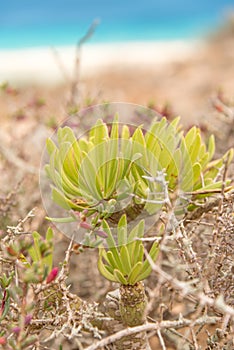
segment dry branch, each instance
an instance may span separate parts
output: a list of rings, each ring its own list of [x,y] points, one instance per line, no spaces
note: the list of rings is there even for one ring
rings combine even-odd
[[[149,323],[139,326],[135,327],[127,328],[116,333],[103,339],[92,345],[86,348],[86,350],[95,350],[99,348],[103,347],[115,342],[123,337],[131,335],[137,333],[151,331],[153,330],[157,332],[159,330],[168,329],[172,328],[177,329],[190,326],[191,324],[195,325],[214,324],[220,322],[221,318],[213,316],[213,317],[204,316],[194,321],[187,319],[182,318],[182,319],[175,321],[164,321],[157,323]]]

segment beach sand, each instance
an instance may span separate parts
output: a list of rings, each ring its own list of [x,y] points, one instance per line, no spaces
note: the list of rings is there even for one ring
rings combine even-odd
[[[88,44],[83,46],[80,55],[80,68],[82,77],[90,76],[95,73],[108,69],[113,69],[126,67],[137,68],[140,66],[145,68],[151,66],[152,69],[160,65],[164,65],[169,63],[182,62],[191,57],[194,53],[202,48],[202,43],[198,41],[167,41],[157,42],[136,42],[97,44]],[[19,86],[27,84],[42,84],[53,85],[64,82],[64,73],[62,70],[66,71],[68,76],[72,76],[76,54],[76,47],[42,47],[28,49],[0,51],[0,81],[8,81]]]
[[[89,104],[101,103],[105,101],[114,102],[127,102],[148,105],[156,105],[159,109],[163,109],[165,104],[169,104],[174,115],[180,115],[185,123],[189,125],[204,122],[211,108],[210,98],[216,93],[218,89],[222,89],[228,96],[233,97],[234,91],[234,38],[232,31],[226,35],[216,36],[208,40],[199,41],[145,42],[115,43],[111,44],[87,44],[83,45],[80,56],[79,73],[77,78],[79,91],[79,107]],[[45,100],[46,104],[43,110],[46,118],[53,116],[59,121],[65,118],[67,111],[67,103],[74,78],[75,52],[76,47],[59,48],[45,48],[5,51],[0,51],[0,82],[6,81],[15,87],[19,87],[24,93],[26,99],[35,99],[35,96],[39,96]],[[0,106],[3,116],[9,114],[9,107],[4,99],[0,100]]]

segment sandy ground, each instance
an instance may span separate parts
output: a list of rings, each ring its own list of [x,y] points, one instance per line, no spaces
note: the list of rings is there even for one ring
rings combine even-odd
[[[144,65],[120,66],[116,65],[111,69],[107,69],[101,73],[96,73],[84,80],[90,92],[96,91],[104,98],[111,101],[127,101],[146,105],[152,102],[156,105],[162,106],[166,103],[170,104],[176,116],[180,115],[185,122],[192,123],[204,120],[204,116],[210,111],[210,99],[220,88],[230,97],[234,95],[234,40],[225,41],[214,41],[199,47],[188,57],[180,61],[163,62],[165,64]]]
[[[188,58],[193,56],[196,51],[202,49],[203,43],[199,41],[188,41],[177,40],[173,41],[131,42],[125,42],[97,44],[84,44],[80,51],[80,56],[81,60],[80,65],[81,73],[83,77],[91,76],[98,72],[102,72],[107,69],[114,69],[117,67],[133,67],[137,68],[141,66],[145,68],[150,66],[151,68],[165,66],[165,64],[175,62],[182,62]],[[76,47],[40,47],[36,48],[0,51],[0,81],[7,80],[19,86],[32,84],[53,86],[64,81],[64,76],[66,75],[65,79],[74,74],[74,62],[76,54]]]
[[[165,104],[169,105],[174,115],[180,115],[185,123],[190,125],[205,120],[210,110],[210,99],[220,88],[231,98],[234,94],[234,36],[230,35],[227,37],[217,36],[211,40],[202,42],[135,43],[97,46],[84,45],[82,49],[78,75],[74,75],[75,48],[60,49],[56,52],[49,49],[40,49],[6,52],[0,52],[0,81],[7,81],[14,87],[19,87],[23,90],[25,103],[22,103],[22,108],[36,98],[45,99],[44,114],[47,119],[53,115],[57,120],[65,119],[67,111],[67,102],[71,90],[72,80],[77,76],[79,96],[73,107],[79,107],[89,104],[101,103],[105,101],[116,102],[129,102],[146,105],[154,105],[161,110]],[[6,104],[6,98],[0,100],[1,119],[13,111],[16,104]]]

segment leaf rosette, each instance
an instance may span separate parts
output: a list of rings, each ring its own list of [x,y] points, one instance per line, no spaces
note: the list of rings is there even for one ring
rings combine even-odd
[[[72,129],[67,126],[59,129],[57,133],[57,144],[50,139],[47,140],[47,149],[50,159],[45,168],[47,175],[52,181],[52,198],[55,203],[67,211],[68,217],[50,220],[65,222],[77,220],[77,212],[84,218],[91,217],[91,232],[103,230],[103,219],[116,227],[121,217],[125,214],[128,222],[137,223],[143,218],[154,215],[167,206],[168,202],[174,201],[175,212],[182,216],[185,210],[192,210],[207,197],[224,189],[229,190],[229,182],[223,183],[222,170],[231,160],[233,156],[233,150],[229,150],[223,157],[217,160],[212,160],[215,150],[215,143],[213,135],[209,139],[207,145],[202,141],[200,129],[196,127],[191,128],[185,135],[179,125],[179,118],[174,119],[170,124],[165,118],[154,120],[147,131],[141,125],[133,130],[132,126],[120,123],[116,117],[112,123],[105,123],[100,118],[84,137],[76,138]],[[166,175],[160,178],[159,174]]]
[[[117,231],[118,241],[117,247],[110,228],[106,220],[104,223],[104,229],[107,235],[106,241],[108,248],[99,248],[99,256],[98,267],[101,274],[110,281],[119,283],[123,285],[135,285],[136,283],[145,279],[149,276],[152,270],[149,260],[145,257],[144,250],[144,246],[141,240],[144,235],[144,220],[141,220],[129,233],[126,216],[124,215],[119,219]],[[155,261],[159,252],[159,247],[157,242],[154,242],[151,247],[149,253],[150,258]]]

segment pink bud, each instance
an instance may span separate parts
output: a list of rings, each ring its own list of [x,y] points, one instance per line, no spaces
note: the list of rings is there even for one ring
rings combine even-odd
[[[32,319],[32,315],[28,314],[30,315],[26,315],[24,321],[25,326],[29,325]]]
[[[95,231],[95,235],[96,233],[99,237],[106,238],[108,237],[107,233],[102,230],[97,230],[99,231]]]
[[[21,330],[21,328],[17,326],[13,328],[12,327],[12,332],[16,334],[19,334]]]
[[[6,343],[6,338],[4,337],[0,337],[0,345],[5,345]]]
[[[85,229],[89,229],[88,230],[92,229],[92,227],[89,223],[85,222],[81,222],[80,224],[80,228],[81,227]]]
[[[58,267],[54,267],[51,271],[47,277],[46,282],[46,283],[50,283],[56,279],[57,275],[59,270]]]

